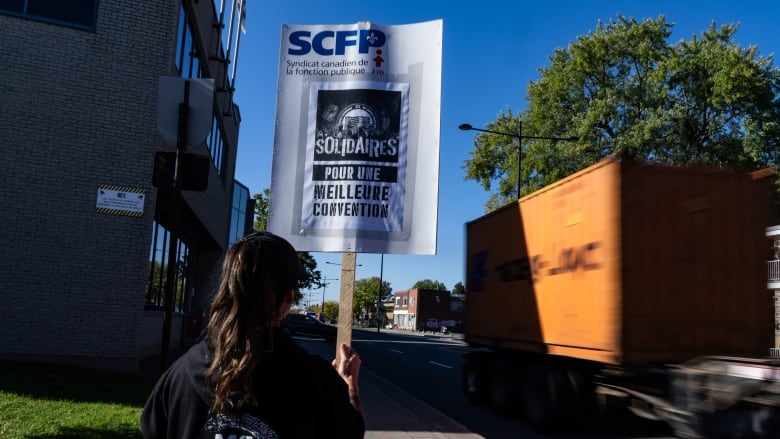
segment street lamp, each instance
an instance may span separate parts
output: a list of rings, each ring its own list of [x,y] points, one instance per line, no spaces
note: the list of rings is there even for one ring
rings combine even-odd
[[[380,263],[380,267],[379,288],[377,296],[376,309],[377,333],[380,333],[381,324],[380,313],[382,293],[383,279],[383,265],[384,253],[381,253]],[[340,264],[327,261],[326,260],[326,264],[337,265],[342,265]],[[362,264],[358,264],[355,266],[362,266]],[[324,292],[322,296],[324,297]],[[324,298],[323,302],[324,304]]]
[[[321,280],[323,280],[322,287],[322,298],[320,314],[320,320],[322,320],[324,313],[325,293],[325,288],[328,284],[327,281],[336,280],[338,280],[338,278],[325,278]]]
[[[379,290],[378,289],[377,307],[376,315],[377,323],[377,333],[380,333],[381,322],[380,315],[380,310],[382,297],[383,277],[383,261],[384,253],[381,254],[380,265]]]
[[[342,266],[342,264],[328,261],[324,262],[327,264],[332,265]],[[324,308],[324,288],[323,290],[323,310]],[[363,265],[361,264],[356,264],[355,267],[360,267]],[[338,280],[337,278],[335,279],[324,279],[327,280]]]
[[[523,139],[549,140],[558,141],[576,141],[580,140],[577,136],[573,136],[564,138],[558,137],[536,136],[531,136],[523,135],[522,130],[522,121],[519,121],[518,133],[516,134],[495,131],[473,127],[471,124],[465,123],[459,125],[459,129],[468,131],[471,130],[495,134],[502,135],[514,138],[518,140],[517,153],[517,165],[518,169],[517,174],[517,198],[520,198],[521,184],[521,174],[520,170],[522,149],[522,143]]]
[[[326,264],[335,265],[341,266],[343,264],[331,262],[330,261],[326,261]],[[362,264],[357,264],[354,266],[358,267],[362,266]]]

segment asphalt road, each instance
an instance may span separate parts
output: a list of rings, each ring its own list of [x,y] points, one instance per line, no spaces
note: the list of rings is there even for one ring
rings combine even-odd
[[[564,432],[553,435],[544,435],[533,431],[523,423],[522,419],[505,418],[495,414],[489,407],[473,406],[467,402],[460,388],[460,367],[463,353],[469,351],[469,347],[456,338],[430,335],[406,334],[395,332],[357,329],[353,333],[353,345],[360,354],[364,369],[383,378],[465,426],[471,431],[488,439],[496,438],[617,439],[668,439],[674,437],[668,428],[661,423],[647,421],[627,413],[612,414],[595,422],[585,430]],[[315,342],[315,350],[322,351],[322,342]],[[301,340],[303,347],[313,346],[310,341]]]

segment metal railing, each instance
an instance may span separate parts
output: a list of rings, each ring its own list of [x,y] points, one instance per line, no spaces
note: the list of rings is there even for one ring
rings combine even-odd
[[[768,281],[780,281],[780,260],[772,260],[767,262],[768,276]]]

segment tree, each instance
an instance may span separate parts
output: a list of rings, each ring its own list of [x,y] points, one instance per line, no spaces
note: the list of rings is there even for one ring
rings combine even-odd
[[[267,230],[267,223],[269,211],[270,189],[265,188],[261,194],[254,194],[253,198],[255,201],[255,211],[253,227],[256,230],[262,231]]]
[[[540,69],[540,79],[529,84],[527,90],[528,110],[515,116],[509,108],[485,128],[496,131],[517,134],[521,121],[523,134],[529,136],[562,137],[578,136],[577,143],[527,139],[522,143],[521,178],[523,195],[532,192],[611,155],[679,165],[702,165],[753,169],[780,164],[780,71],[772,65],[772,57],[759,57],[756,47],[742,48],[732,40],[738,26],[713,24],[698,37],[672,44],[668,43],[672,26],[663,18],[638,20],[620,16],[606,24],[599,23],[594,32],[578,38],[567,47],[554,50],[549,66]],[[466,178],[476,180],[489,192],[493,183],[499,184],[485,205],[489,211],[515,199],[517,175],[516,138],[486,133],[476,135],[470,158],[465,162]]]
[[[337,301],[326,301],[324,305],[324,312],[328,319],[329,320],[338,318],[339,304]],[[322,313],[321,305],[317,304],[310,307],[317,313]]]
[[[337,319],[339,312],[339,303],[336,301],[325,301],[324,311],[326,315],[327,315],[329,319]]]
[[[388,281],[383,280],[382,283],[381,295],[378,296],[380,278],[375,276],[373,277],[356,280],[354,284],[353,301],[353,315],[357,317],[364,310],[371,313],[375,313],[377,306],[377,300],[383,301],[388,299],[392,294],[392,289]]]
[[[305,274],[302,279],[299,279],[299,289],[315,289],[323,287],[322,274],[317,268],[317,261],[307,252],[298,252],[297,255],[299,263],[303,268]],[[261,231],[267,230],[268,211],[270,196],[270,191],[267,187],[261,194],[254,194],[253,198],[255,201],[255,217],[253,225],[254,229]],[[301,300],[300,293],[296,300]]]
[[[420,280],[415,283],[412,288],[432,290],[447,291],[447,289],[444,283],[439,281],[435,281],[428,279],[423,279],[425,280]]]
[[[462,282],[457,282],[453,287],[451,291],[452,295],[457,296],[463,296],[467,293],[465,287]]]

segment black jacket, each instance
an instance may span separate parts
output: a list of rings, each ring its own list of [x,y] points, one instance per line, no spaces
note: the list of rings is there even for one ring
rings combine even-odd
[[[257,405],[238,413],[227,416],[209,415],[212,395],[205,383],[204,375],[212,355],[204,341],[197,344],[175,362],[159,379],[146,403],[141,418],[141,427],[146,438],[205,438],[214,439],[217,433],[227,438],[230,433],[238,437],[242,434],[258,438],[274,438],[271,430],[281,438],[362,438],[366,429],[363,418],[350,404],[346,384],[333,367],[321,357],[309,354],[301,348],[284,332],[277,330],[274,334],[274,350],[263,358],[254,375],[254,383]]]

